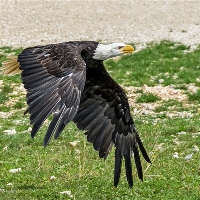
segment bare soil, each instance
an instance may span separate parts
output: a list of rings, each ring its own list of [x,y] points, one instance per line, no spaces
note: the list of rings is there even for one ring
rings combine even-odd
[[[52,43],[57,43],[72,40],[92,40],[101,41],[102,43],[117,42],[136,43],[138,49],[142,47],[147,43],[152,41],[169,40],[181,42],[194,48],[200,43],[200,1],[190,0],[191,1],[182,0],[178,1],[172,0],[162,1],[154,1],[146,0],[142,1],[132,0],[87,0],[74,1],[70,0],[66,1],[56,0],[33,1],[23,0],[0,0],[0,46],[26,47],[30,46],[47,44]]]

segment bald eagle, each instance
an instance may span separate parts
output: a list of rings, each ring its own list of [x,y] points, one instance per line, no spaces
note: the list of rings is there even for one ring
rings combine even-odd
[[[149,158],[136,129],[131,115],[127,97],[121,86],[113,80],[104,67],[103,62],[106,59],[135,51],[132,46],[121,43],[115,43],[107,45],[92,41],[76,41],[42,46],[37,46],[24,49],[17,57],[13,57],[8,61],[4,61],[2,69],[2,74],[7,75],[13,75],[17,73],[21,73],[21,78],[27,93],[28,112],[30,113],[30,123],[33,125],[31,133],[32,138],[34,137],[46,119],[51,115],[54,115],[45,134],[44,141],[45,148],[53,135],[56,140],[67,124],[72,120],[80,130],[84,130],[88,140],[99,153],[99,157],[105,160],[114,143],[115,150],[114,185],[117,187],[120,177],[122,161],[124,158],[125,164],[126,177],[130,187],[133,187],[133,182],[131,158],[134,157],[139,179],[143,180],[143,175],[138,146],[143,156],[147,162],[151,163]]]

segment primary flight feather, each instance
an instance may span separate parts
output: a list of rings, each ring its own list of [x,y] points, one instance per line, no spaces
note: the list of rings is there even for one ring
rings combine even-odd
[[[92,41],[75,41],[56,44],[52,44],[44,46],[37,46],[24,49],[17,57],[13,57],[9,60],[4,62],[1,69],[3,75],[13,75],[17,73],[21,73],[22,81],[27,92],[28,111],[30,114],[30,122],[33,126],[31,136],[34,137],[46,119],[51,115],[53,116],[44,138],[44,146],[46,147],[53,135],[56,140],[61,133],[68,122],[74,121],[79,129],[86,131],[87,139],[99,153],[100,158],[106,158],[113,145],[116,147],[115,152],[114,185],[117,187],[120,177],[122,161],[124,158],[126,175],[129,186],[133,187],[132,167],[131,158],[134,157],[139,179],[143,180],[143,175],[138,146],[143,156],[147,162],[151,162],[136,130],[131,115],[127,97],[122,87],[113,80],[104,67],[103,61],[109,58],[127,53],[132,53],[134,50],[132,46],[121,43],[115,43],[107,45]]]

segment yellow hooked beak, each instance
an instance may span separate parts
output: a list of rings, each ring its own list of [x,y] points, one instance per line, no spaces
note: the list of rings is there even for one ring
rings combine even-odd
[[[133,53],[134,51],[134,49],[131,45],[127,45],[123,47],[122,46],[121,51],[124,53]]]

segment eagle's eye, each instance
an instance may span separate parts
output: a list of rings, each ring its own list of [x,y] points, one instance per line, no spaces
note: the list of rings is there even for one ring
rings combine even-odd
[[[118,50],[119,49],[123,48],[123,46],[118,46]]]

